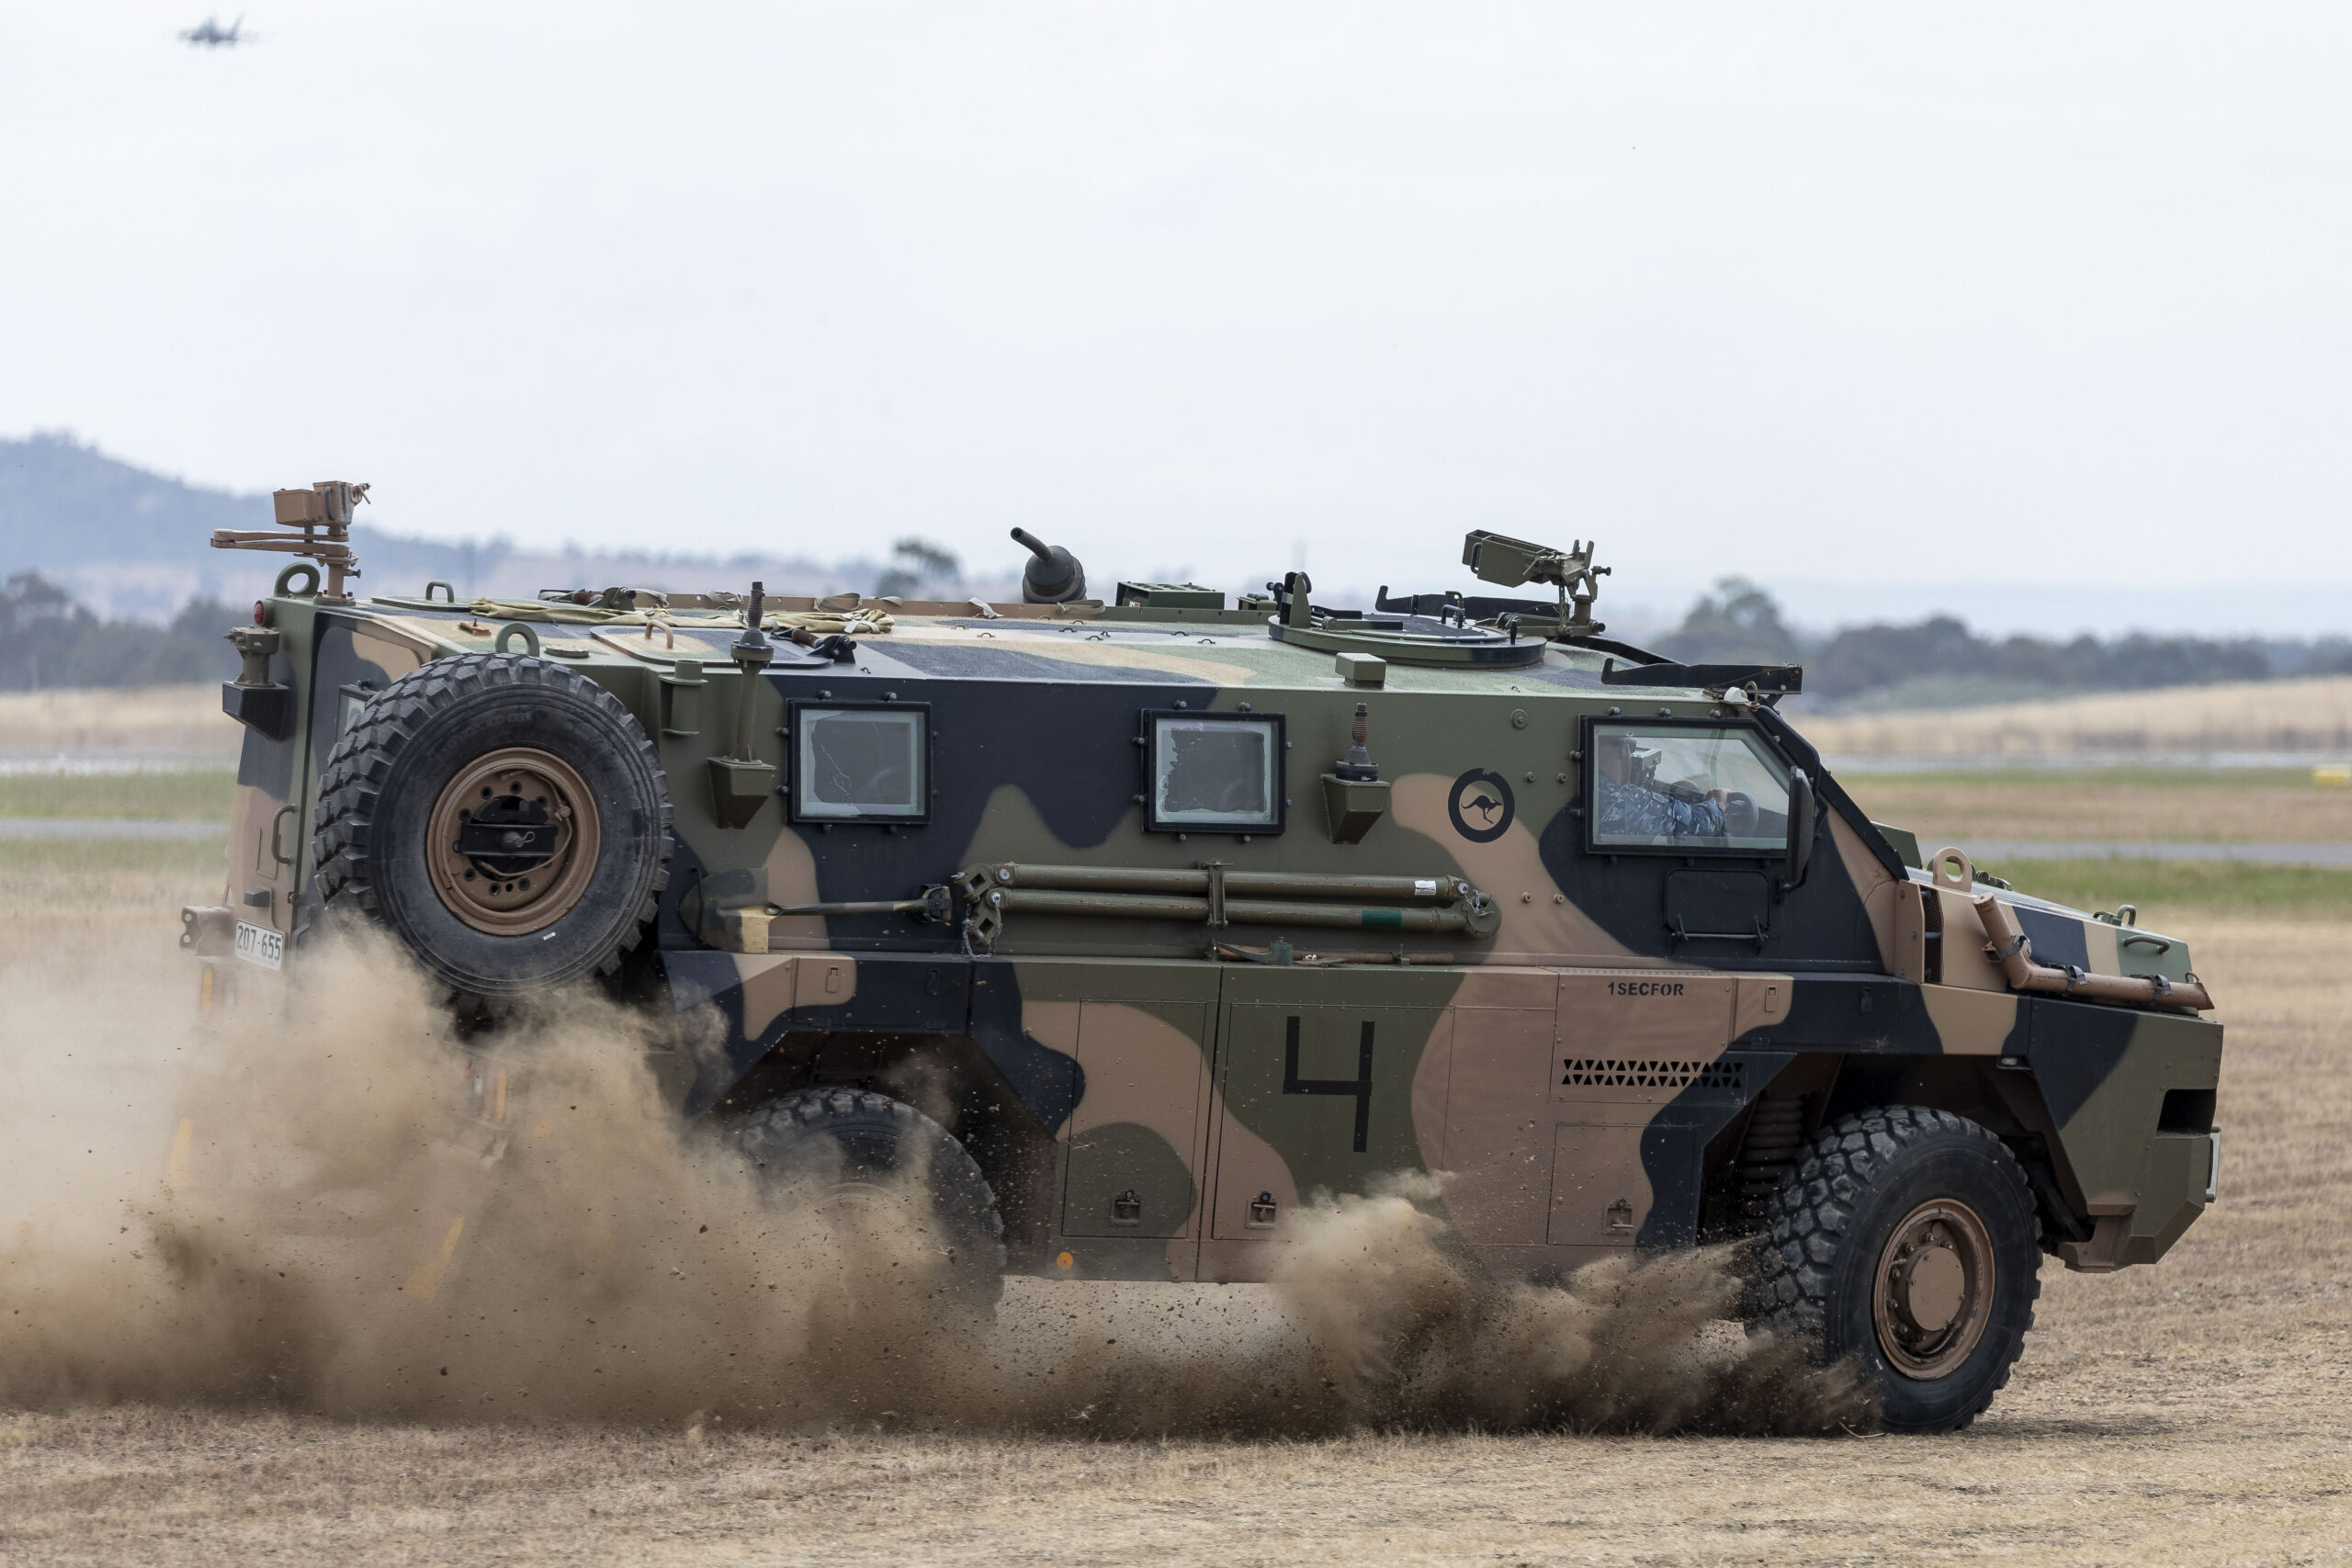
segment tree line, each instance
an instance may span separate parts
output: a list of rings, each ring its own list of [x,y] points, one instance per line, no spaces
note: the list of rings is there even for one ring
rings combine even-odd
[[[0,584],[0,690],[16,691],[52,687],[114,687],[233,679],[240,661],[222,636],[241,616],[227,604],[212,599],[191,600],[166,626],[101,619],[62,587],[35,572],[21,570]]]
[[[2135,633],[2110,639],[2083,636],[2062,641],[2024,636],[1985,637],[1949,615],[1904,625],[1871,624],[1810,639],[1788,626],[1778,602],[1755,583],[1734,577],[1701,597],[1657,651],[1689,663],[1802,663],[1808,695],[1835,704],[1943,705],[2073,692],[2130,690],[2352,671],[2352,640],[2216,639]],[[192,600],[166,625],[102,619],[37,571],[19,571],[0,584],[0,690],[122,686],[232,679],[239,662],[221,634],[243,615],[215,599]],[[876,591],[911,595],[958,577],[955,557],[924,540],[899,540]]]
[[[2015,634],[2003,638],[1979,635],[1956,617],[1939,615],[1913,624],[1846,626],[1825,637],[1807,637],[1788,626],[1777,600],[1751,581],[1731,577],[1700,598],[1657,651],[1685,662],[1761,662],[1803,664],[1806,694],[1827,701],[1955,705],[1961,702],[2263,680],[2286,676],[2352,672],[2352,640],[2172,637],[2136,632],[2108,640],[2084,634],[2064,641]]]

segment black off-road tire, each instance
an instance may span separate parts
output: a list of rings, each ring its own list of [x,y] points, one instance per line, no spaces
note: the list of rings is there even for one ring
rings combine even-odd
[[[1764,1325],[1814,1344],[1824,1363],[1855,1356],[1864,1383],[1877,1398],[1885,1430],[1939,1434],[1962,1429],[1984,1411],[2007,1381],[2031,1325],[2039,1288],[2039,1221],[2029,1180],[2015,1156],[1986,1129],[1955,1113],[1899,1105],[1849,1114],[1823,1128],[1804,1149],[1770,1202],[1758,1258],[1758,1314]],[[1943,1374],[1928,1379],[1898,1370],[1875,1316],[1882,1263],[1896,1229],[1924,1205],[1944,1201],[1963,1204],[1982,1220],[1994,1269],[1982,1335],[1968,1356]]]
[[[658,753],[620,701],[579,672],[541,658],[517,654],[473,654],[435,660],[396,679],[368,700],[332,750],[322,777],[314,845],[318,894],[325,908],[355,911],[392,931],[428,971],[463,995],[513,997],[614,972],[647,935],[669,873],[672,808]],[[524,934],[502,936],[469,925],[436,893],[427,863],[429,819],[450,782],[482,756],[518,747],[543,751],[574,771],[595,802],[599,843],[576,899],[551,923]]]
[[[730,1134],[737,1146],[775,1190],[787,1198],[810,1201],[852,1188],[887,1192],[894,1202],[904,1202],[907,1190],[897,1179],[920,1175],[931,1211],[929,1244],[936,1247],[942,1271],[933,1287],[949,1305],[984,1316],[992,1314],[1001,1294],[1005,1254],[1002,1221],[992,1188],[967,1148],[940,1124],[908,1104],[875,1091],[841,1088],[821,1088],[791,1092],[766,1101],[734,1124]]]

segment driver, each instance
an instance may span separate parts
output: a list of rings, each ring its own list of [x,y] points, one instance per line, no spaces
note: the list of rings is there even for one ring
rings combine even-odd
[[[1605,733],[1598,738],[1598,828],[1603,833],[1634,836],[1722,837],[1727,832],[1724,809],[1727,793],[1720,788],[1702,794],[1683,786],[1665,790],[1643,781],[1636,768],[1634,737],[1621,733]]]

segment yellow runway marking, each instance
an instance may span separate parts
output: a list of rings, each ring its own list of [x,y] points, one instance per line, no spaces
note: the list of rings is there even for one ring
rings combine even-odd
[[[183,1119],[178,1124],[173,1142],[164,1179],[166,1190],[175,1190],[193,1185],[192,1166],[192,1152],[194,1127],[193,1119]]]
[[[447,1269],[453,1258],[462,1235],[465,1223],[463,1215],[455,1217],[436,1254],[421,1264],[410,1274],[403,1287],[405,1292],[423,1301],[430,1301],[436,1295]]]

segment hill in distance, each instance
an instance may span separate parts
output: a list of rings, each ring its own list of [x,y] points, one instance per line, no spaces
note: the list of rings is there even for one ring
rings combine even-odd
[[[0,438],[0,577],[30,570],[67,589],[75,600],[106,619],[164,623],[192,599],[246,601],[266,593],[287,557],[211,549],[213,530],[268,528],[273,514],[268,495],[202,488],[139,468],[62,433],[37,433],[26,439]],[[887,563],[859,558],[826,563],[803,556],[695,556],[554,550],[520,545],[506,536],[459,544],[414,537],[360,523],[351,534],[363,570],[362,592],[415,593],[433,579],[451,582],[461,596],[530,598],[541,588],[621,585],[666,589],[739,588],[758,578],[781,595],[873,590]],[[1018,597],[1012,579],[937,584],[939,591]]]

